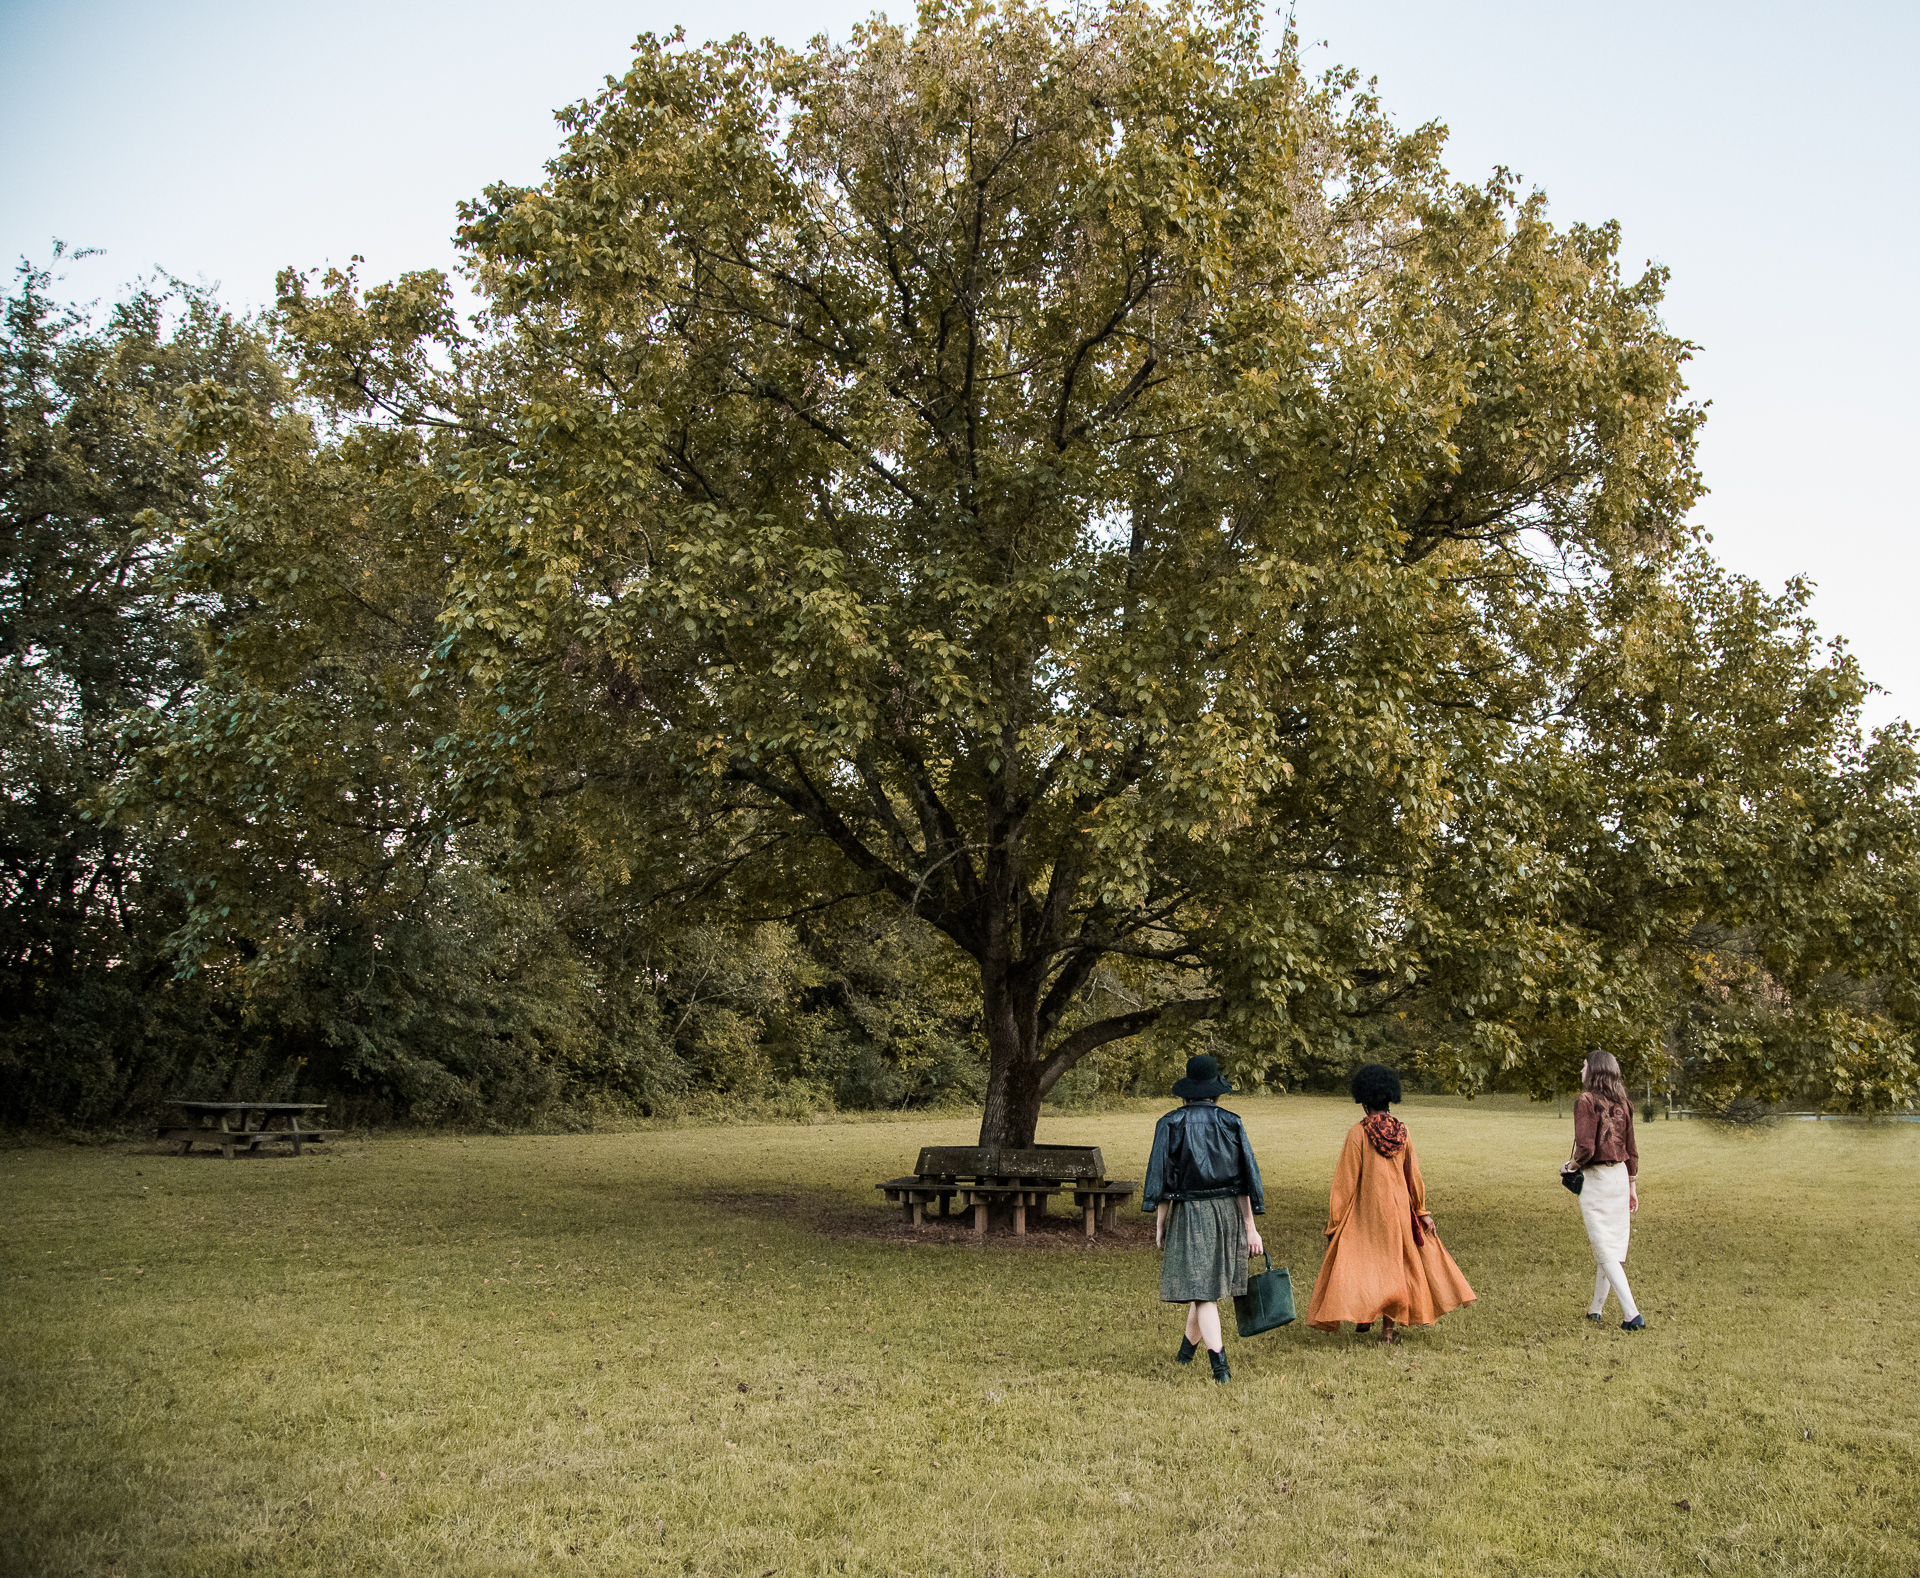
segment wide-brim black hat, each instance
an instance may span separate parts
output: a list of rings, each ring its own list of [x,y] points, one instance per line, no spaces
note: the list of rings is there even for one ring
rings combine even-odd
[[[1184,1078],[1175,1081],[1171,1089],[1172,1094],[1186,1100],[1212,1098],[1232,1091],[1232,1084],[1219,1073],[1217,1062],[1211,1055],[1201,1054],[1189,1058]]]

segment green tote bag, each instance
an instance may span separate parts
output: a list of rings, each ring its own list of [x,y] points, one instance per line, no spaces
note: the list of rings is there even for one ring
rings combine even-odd
[[[1244,1338],[1294,1322],[1296,1313],[1288,1268],[1272,1268],[1270,1254],[1263,1253],[1266,1270],[1249,1275],[1247,1293],[1234,1296],[1236,1329],[1239,1336]]]

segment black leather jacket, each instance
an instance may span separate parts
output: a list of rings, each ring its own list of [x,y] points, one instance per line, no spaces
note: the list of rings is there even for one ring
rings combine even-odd
[[[1254,1213],[1264,1213],[1263,1186],[1253,1152],[1238,1115],[1201,1100],[1163,1115],[1157,1122],[1142,1198],[1144,1211],[1153,1212],[1163,1202],[1249,1195]]]

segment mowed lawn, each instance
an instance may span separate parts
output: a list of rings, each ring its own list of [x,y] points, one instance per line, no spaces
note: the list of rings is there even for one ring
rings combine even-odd
[[[694,1129],[558,1138],[380,1137],[300,1159],[180,1159],[152,1147],[20,1149],[1,1154],[0,1561],[7,1574],[1092,1574],[1920,1574],[1920,1126],[1788,1123],[1751,1138],[1684,1121],[1642,1125],[1644,1193],[1629,1269],[1651,1327],[1636,1337],[1580,1320],[1593,1274],[1575,1203],[1552,1179],[1572,1127],[1549,1106],[1416,1098],[1406,1106],[1442,1235],[1481,1299],[1396,1348],[1294,1328],[1229,1346],[1232,1385],[1171,1363],[1181,1317],[1156,1303],[1157,1259],[1141,1223],[1088,1251],[1057,1218],[1026,1242],[902,1227],[872,1189],[930,1142],[971,1142],[973,1119]],[[1327,1177],[1356,1107],[1335,1098],[1240,1099],[1268,1181],[1268,1243],[1305,1300],[1319,1259]],[[1155,1106],[1047,1119],[1042,1140],[1100,1144],[1115,1176],[1142,1176]]]

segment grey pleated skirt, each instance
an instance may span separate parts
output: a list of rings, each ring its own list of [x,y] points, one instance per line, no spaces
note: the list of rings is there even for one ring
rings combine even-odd
[[[1244,1223],[1235,1197],[1172,1202],[1167,1225],[1160,1281],[1160,1299],[1166,1302],[1214,1302],[1247,1292],[1248,1246]]]

